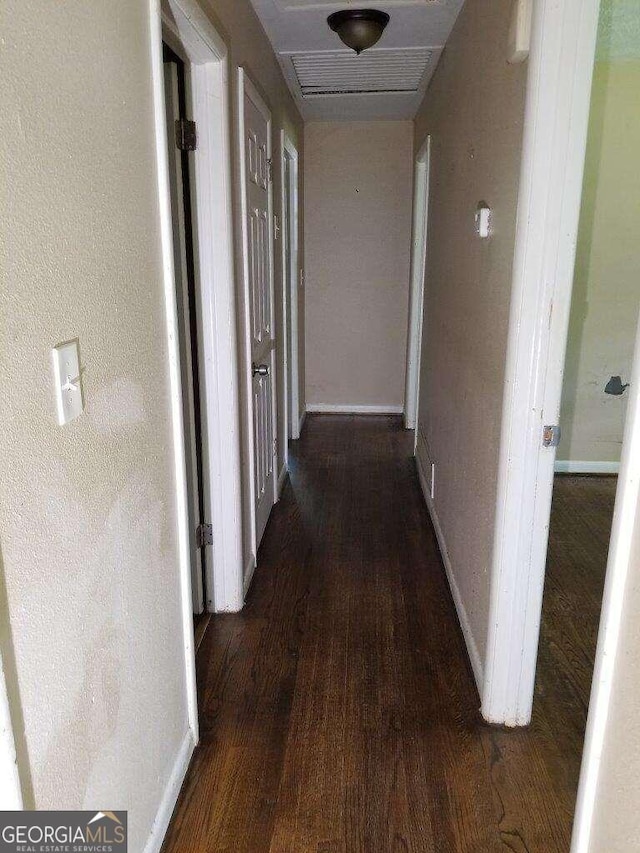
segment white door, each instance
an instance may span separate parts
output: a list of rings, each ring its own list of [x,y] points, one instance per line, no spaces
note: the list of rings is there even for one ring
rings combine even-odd
[[[186,469],[189,504],[189,538],[192,582],[193,612],[199,615],[204,609],[203,551],[196,540],[196,531],[202,521],[204,513],[201,471],[199,404],[197,382],[197,362],[194,319],[189,295],[195,284],[188,280],[193,273],[193,244],[186,220],[186,205],[191,201],[185,197],[184,157],[176,142],[176,122],[180,117],[184,91],[181,98],[180,86],[184,86],[184,67],[179,57],[170,57],[170,51],[165,47],[164,73],[170,185],[173,232],[174,260],[182,387]]]
[[[271,161],[271,124],[269,112],[250,82],[241,73],[243,100],[243,213],[245,217],[245,248],[246,308],[245,315],[247,323],[250,381],[249,433],[251,437],[252,467],[252,487],[255,517],[255,547],[257,551],[276,497],[275,382],[275,365],[274,304],[272,258],[270,165]]]

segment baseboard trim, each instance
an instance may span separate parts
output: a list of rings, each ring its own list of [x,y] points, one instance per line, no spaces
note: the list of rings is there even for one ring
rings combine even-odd
[[[302,413],[300,417],[298,429],[298,439],[302,434],[302,432],[306,417],[306,408]]]
[[[566,460],[557,460],[555,463],[555,473],[583,474],[618,474],[620,469],[620,462],[596,461]]]
[[[423,495],[436,535],[444,566],[459,620],[480,698],[482,697],[484,678],[482,661],[471,628],[470,623],[454,574],[445,539],[434,504],[431,498],[427,480],[418,455],[415,458],[419,481]]]
[[[403,405],[370,405],[348,404],[308,404],[305,410],[309,413],[324,414],[403,414]]]
[[[186,734],[177,754],[173,767],[154,820],[149,837],[144,849],[144,853],[160,853],[178,798],[196,745],[190,729]]]
[[[244,598],[246,599],[254,574],[256,566],[256,558],[252,555],[246,568],[245,569],[243,584],[243,590]]]
[[[278,477],[277,488],[278,499],[280,499],[284,485],[286,481],[288,474],[288,469],[286,464],[283,464],[280,473]]]

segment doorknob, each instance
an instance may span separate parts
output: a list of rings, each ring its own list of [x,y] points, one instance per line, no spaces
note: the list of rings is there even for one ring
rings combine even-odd
[[[252,375],[255,376],[257,375],[262,376],[269,376],[269,365],[265,364],[256,365],[255,362],[252,366]]]

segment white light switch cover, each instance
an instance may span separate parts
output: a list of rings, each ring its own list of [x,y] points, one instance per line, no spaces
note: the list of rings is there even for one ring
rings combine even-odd
[[[78,339],[57,345],[52,351],[58,420],[60,425],[64,425],[77,417],[82,413],[84,406],[81,373],[79,359]]]

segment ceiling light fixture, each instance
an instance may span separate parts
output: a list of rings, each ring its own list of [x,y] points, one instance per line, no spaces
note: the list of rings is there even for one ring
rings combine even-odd
[[[329,27],[338,34],[342,42],[358,54],[376,44],[381,37],[390,19],[389,14],[373,9],[366,10],[345,10],[336,12],[330,15],[327,20]]]

